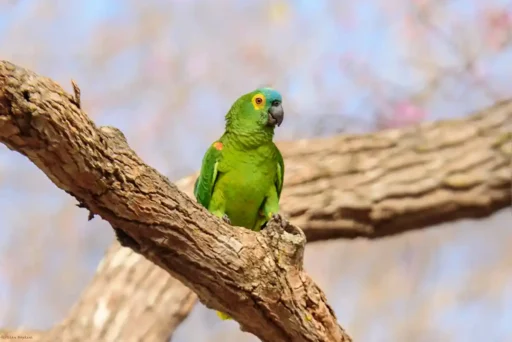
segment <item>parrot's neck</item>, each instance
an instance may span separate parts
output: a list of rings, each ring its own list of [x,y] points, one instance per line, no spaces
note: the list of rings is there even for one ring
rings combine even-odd
[[[231,130],[227,127],[223,138],[225,139],[227,144],[232,144],[241,148],[246,149],[253,149],[267,144],[272,143],[273,138],[274,134],[274,130],[270,128],[262,130],[261,129],[255,130]]]

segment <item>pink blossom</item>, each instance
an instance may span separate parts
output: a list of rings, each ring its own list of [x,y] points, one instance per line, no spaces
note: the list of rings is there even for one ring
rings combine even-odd
[[[494,10],[490,11],[485,14],[484,22],[485,32],[485,38],[492,49],[497,50],[501,49],[507,41],[512,31],[512,16],[511,12],[503,9],[499,10]]]
[[[397,128],[404,127],[417,124],[424,120],[427,114],[423,109],[416,105],[410,102],[402,101],[394,104],[388,114],[383,115],[379,117],[379,124],[380,128]]]

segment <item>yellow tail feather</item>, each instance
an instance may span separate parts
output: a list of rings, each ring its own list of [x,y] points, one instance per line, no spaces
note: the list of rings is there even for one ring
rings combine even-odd
[[[216,311],[218,317],[222,320],[231,320],[232,318],[228,315],[222,312],[218,311]]]

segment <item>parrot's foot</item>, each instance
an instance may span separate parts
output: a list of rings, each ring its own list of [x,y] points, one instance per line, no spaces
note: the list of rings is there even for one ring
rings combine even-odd
[[[270,220],[276,221],[282,225],[283,225],[283,223],[287,222],[282,215],[278,213],[275,213],[271,215],[271,219]]]
[[[288,221],[281,215],[277,213],[270,215],[270,219],[261,227],[261,230],[265,229],[272,221],[275,221],[280,227],[284,229],[288,224]]]
[[[228,315],[222,312],[218,311],[216,311],[217,316],[222,320],[231,320],[232,318]]]
[[[289,221],[285,219],[283,215],[276,213],[277,214],[272,214],[269,223],[273,221],[277,223],[280,228],[287,232],[291,234],[298,235],[304,235],[304,234],[301,229],[289,223]]]
[[[225,213],[222,218],[223,221],[230,225],[231,225],[231,222],[229,218]]]
[[[269,222],[275,221],[274,222],[278,223],[279,226],[284,229],[289,225],[289,223],[284,217],[284,216],[278,213],[273,213],[275,214],[272,214],[270,219]]]

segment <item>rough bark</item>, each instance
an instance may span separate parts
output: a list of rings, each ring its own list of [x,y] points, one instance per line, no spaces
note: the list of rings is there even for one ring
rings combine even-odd
[[[164,269],[194,291],[205,305],[227,313],[240,323],[241,329],[254,334],[264,341],[350,341],[349,337],[340,326],[322,291],[302,269],[303,251],[306,240],[302,230],[280,219],[272,221],[262,233],[233,228],[209,213],[155,170],[145,164],[129,147],[121,131],[110,127],[97,127],[79,107],[79,99],[64,92],[62,88],[50,80],[7,62],[1,62],[0,67],[0,141],[13,150],[26,156],[49,177],[54,184],[73,196],[84,206],[110,223],[123,243]]]
[[[347,136],[318,140],[311,140],[280,144],[286,163],[286,176],[282,204],[285,215],[303,228],[309,242],[325,239],[355,237],[377,238],[460,218],[487,216],[511,203],[512,101],[504,101],[462,120],[446,121],[398,131],[388,131],[362,136]],[[83,327],[76,317],[89,317],[87,329],[96,329],[91,315],[98,309],[96,300],[86,301],[84,297],[93,298],[97,290],[109,296],[128,296],[129,291],[118,288],[106,288],[104,279],[127,284],[132,291],[130,297],[164,296],[158,284],[141,289],[131,285],[143,281],[145,272],[162,272],[162,282],[170,281],[172,285],[168,290],[170,296],[172,291],[188,291],[190,302],[186,301],[181,308],[175,305],[177,315],[166,307],[172,301],[146,305],[154,310],[139,309],[163,324],[160,331],[154,326],[154,336],[161,336],[160,341],[165,341],[190,307],[195,295],[168,275],[145,258],[120,265],[114,278],[101,268],[82,299],[65,322],[53,330],[61,329],[59,334],[75,330],[78,335]],[[101,327],[106,331],[118,331],[124,319],[131,321],[132,317],[115,318],[119,313],[126,312],[123,305],[136,307],[145,303],[127,303],[119,300],[119,311],[112,302],[111,318]],[[178,182],[179,188],[190,194],[195,174]],[[124,260],[131,260],[134,253],[128,252]],[[117,253],[114,246],[106,258]],[[59,90],[66,97],[75,99]],[[1,75],[0,71],[0,100],[1,94]],[[2,109],[0,101],[0,121]]]

